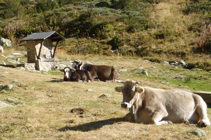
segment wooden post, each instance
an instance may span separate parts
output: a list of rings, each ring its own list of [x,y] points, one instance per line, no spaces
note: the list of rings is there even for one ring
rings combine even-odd
[[[41,52],[44,40],[42,40],[41,44],[37,58],[38,59],[40,59]]]
[[[58,40],[55,46],[55,47],[52,58],[54,58],[57,46],[59,42]]]

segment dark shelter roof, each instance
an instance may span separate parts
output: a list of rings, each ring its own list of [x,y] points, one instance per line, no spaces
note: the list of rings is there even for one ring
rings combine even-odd
[[[65,38],[55,31],[51,31],[47,32],[41,32],[33,33],[22,39],[20,42],[32,40],[44,40],[49,38],[49,40],[50,38],[52,42],[57,41],[64,41],[65,39]]]

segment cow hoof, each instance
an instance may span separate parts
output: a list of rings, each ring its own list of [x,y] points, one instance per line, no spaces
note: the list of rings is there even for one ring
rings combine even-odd
[[[170,121],[167,121],[169,125],[170,124],[174,124]]]
[[[200,127],[205,127],[211,124],[208,123],[208,124],[205,122],[201,121],[198,125]]]

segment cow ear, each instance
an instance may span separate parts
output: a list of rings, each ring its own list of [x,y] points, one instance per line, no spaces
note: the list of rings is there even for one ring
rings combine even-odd
[[[140,93],[144,93],[145,89],[142,87],[136,87],[136,91]]]
[[[120,92],[122,92],[123,86],[117,86],[116,88],[115,86],[115,91]]]
[[[76,70],[75,69],[71,69],[71,72],[75,72]]]
[[[61,72],[64,72],[64,69],[60,69]]]

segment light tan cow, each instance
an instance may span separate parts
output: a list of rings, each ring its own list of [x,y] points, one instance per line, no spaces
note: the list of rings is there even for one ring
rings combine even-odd
[[[2,47],[0,44],[0,53],[3,53],[4,51],[3,45]]]
[[[124,82],[124,86],[118,86],[114,89],[118,92],[123,92],[123,101],[121,104],[121,108],[129,108],[130,113],[126,114],[126,119],[130,121],[134,121],[138,123],[149,123],[158,125],[176,123],[188,122],[194,124],[198,123],[200,126],[204,127],[210,125],[210,122],[207,116],[207,106],[203,99],[198,95],[182,90],[177,89],[173,90],[167,90],[144,87],[137,86],[138,82],[131,81],[127,80],[129,81]]]

